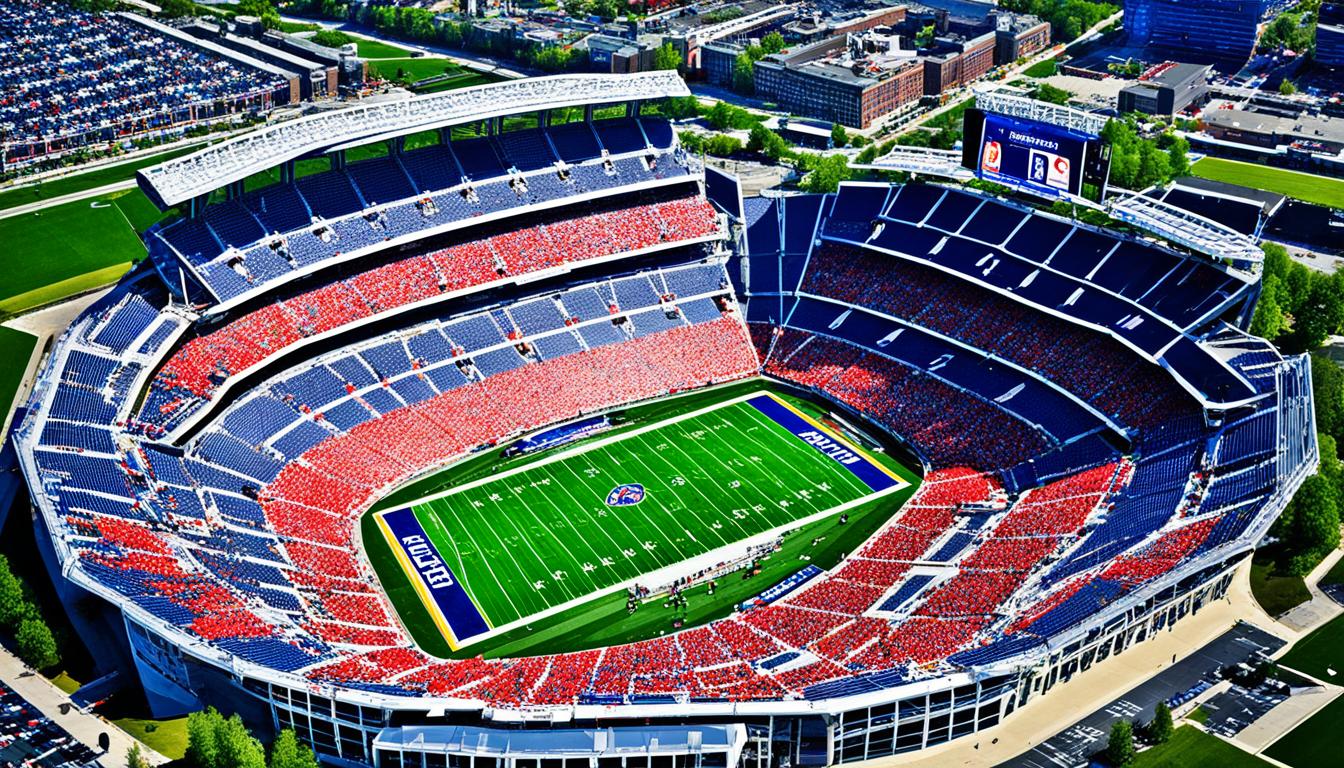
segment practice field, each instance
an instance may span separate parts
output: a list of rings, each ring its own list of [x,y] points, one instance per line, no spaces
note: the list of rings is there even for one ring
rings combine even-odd
[[[585,603],[596,596],[638,582],[654,587],[746,553],[749,543],[772,541],[780,532],[859,508],[911,486],[909,481],[780,398],[759,392],[728,399],[538,457],[405,507],[375,513],[385,546],[369,547],[370,554],[390,552],[400,565],[395,577],[413,584],[418,601],[394,600],[408,628],[430,617],[452,647]],[[385,567],[378,569],[390,594],[396,590]]]
[[[1207,179],[1259,189],[1334,208],[1344,208],[1344,180],[1336,179],[1256,164],[1211,157],[1206,157],[1193,164],[1190,171],[1193,175]]]
[[[1314,768],[1338,763],[1338,755],[1341,723],[1344,723],[1344,697],[1337,698],[1269,746],[1264,755],[1295,768]]]

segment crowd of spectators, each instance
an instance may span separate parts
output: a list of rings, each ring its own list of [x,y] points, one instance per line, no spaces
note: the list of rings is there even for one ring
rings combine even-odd
[[[222,104],[239,105],[249,99],[267,97],[284,84],[280,77],[164,36],[113,13],[89,13],[52,0],[8,0],[0,5],[0,60],[6,64],[0,76],[0,133],[6,142],[39,143],[92,133],[105,140],[190,121]]]

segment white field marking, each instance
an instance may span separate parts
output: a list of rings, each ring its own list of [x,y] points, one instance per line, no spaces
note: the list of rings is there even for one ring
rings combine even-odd
[[[615,553],[621,553],[628,548],[620,545],[611,535],[607,526],[590,512],[588,506],[577,498],[569,487],[568,483],[558,482],[556,483],[574,503],[576,514],[582,514],[584,519],[594,528],[601,532],[605,536],[615,549]],[[618,562],[625,562],[624,558],[618,561],[613,555],[611,567],[615,568]],[[580,478],[573,468],[565,465],[580,483]],[[615,516],[619,522],[624,523],[619,516]],[[599,563],[603,560],[599,556]],[[634,533],[630,531],[632,538]],[[584,485],[585,490],[589,487]]]
[[[683,480],[685,486],[691,486],[711,508],[714,504],[696,488],[694,483],[687,480],[681,469],[661,455],[661,451],[654,445],[650,445],[641,435],[638,442],[647,450],[636,457],[644,467],[650,472],[651,476],[665,479],[668,492],[675,498],[684,511],[695,517],[699,524],[719,538],[721,545],[732,543],[725,540],[712,525],[706,525],[704,520],[694,510],[694,505],[688,504],[686,500],[670,480],[679,477]],[[671,475],[661,475],[657,472],[642,458],[649,451],[671,470]],[[679,446],[672,442],[667,442],[668,447],[675,447],[680,456],[691,466],[694,462],[688,453]],[[675,523],[675,513],[660,504],[673,517]]]
[[[705,467],[709,466],[708,462],[696,461],[690,452],[678,445],[678,450],[687,460],[690,468],[689,472],[693,473],[697,471],[701,472],[707,482],[713,479],[709,472]],[[693,445],[699,452],[708,456],[721,468],[727,468],[713,453],[700,446],[699,441],[683,429],[680,433],[685,441]],[[743,536],[751,535],[732,515],[725,515],[725,519],[735,525]],[[697,485],[694,490],[713,507],[704,491]],[[716,431],[713,424],[704,424],[704,428],[710,432]],[[724,420],[718,423],[728,423]],[[721,533],[719,539],[723,539]],[[724,495],[728,495],[726,490]]]
[[[581,503],[580,508],[592,523],[604,532],[616,547],[619,554],[631,547],[622,547],[607,531],[600,516],[596,517]],[[638,546],[641,540],[637,534],[632,530],[621,516],[614,514],[609,515],[622,525],[630,536],[634,546]],[[591,486],[576,472],[572,466],[566,463],[564,467],[569,470],[581,487],[587,490],[591,490]],[[568,484],[561,484],[570,496],[577,504],[578,500],[568,488]]]
[[[671,549],[676,551],[677,555],[682,559],[686,558],[685,552],[680,549],[661,526],[657,524],[639,509],[638,504],[635,511],[645,520],[646,524],[659,534],[669,545]],[[676,518],[672,510],[665,505],[662,500],[656,497],[652,501],[675,522]],[[631,452],[631,456],[637,461],[653,476],[658,476],[644,461],[638,452]],[[638,442],[647,450],[647,445],[641,437]],[[673,495],[680,501],[680,497],[674,490]],[[646,488],[645,502],[649,501]],[[658,560],[655,554],[654,559]]]
[[[846,469],[840,476],[847,478],[846,483],[852,486],[854,492],[867,492],[871,490],[861,479]],[[749,417],[760,424],[766,429],[776,428],[784,429],[764,414],[753,408]],[[814,456],[826,463],[817,466],[829,466],[833,461],[821,453],[813,451]],[[768,448],[754,438],[749,433],[745,433],[748,439],[767,452]],[[830,490],[830,494],[837,502],[840,494]],[[872,463],[865,455],[861,458]]]
[[[711,451],[701,448],[701,452],[710,457],[719,467],[732,473],[734,481],[739,473],[732,467]],[[734,425],[727,419],[721,417],[716,423],[707,425],[708,429],[712,432],[718,431],[723,428],[731,428],[740,434],[742,430]],[[742,505],[744,513],[750,513],[752,503],[740,489],[739,481],[739,489],[729,488],[728,491],[736,491]],[[735,516],[728,515],[727,519],[740,530],[744,536],[750,535]],[[688,440],[694,440],[683,428],[682,433]]]
[[[712,532],[720,541],[721,545],[731,544],[712,524],[706,524],[704,519],[694,510],[694,505],[688,505],[676,488],[669,484],[669,489],[689,514],[695,517],[700,524],[702,528]],[[697,483],[688,480],[685,484],[690,486],[705,502],[710,509],[715,506],[713,501],[700,489]],[[673,470],[675,477],[681,477],[686,480],[680,469],[662,455],[655,447],[654,452],[663,463]],[[669,443],[670,446],[674,446],[689,466],[697,465],[690,453],[675,443]],[[739,524],[739,529],[745,536],[747,532]],[[640,437],[641,443],[647,446],[646,442]],[[695,440],[688,435],[687,440]]]
[[[458,646],[463,647],[494,637],[526,624],[570,609],[605,595],[626,589],[641,581],[663,583],[699,571],[730,559],[733,552],[743,553],[751,547],[773,540],[781,534],[862,505],[905,488],[908,484],[892,486],[882,491],[869,493],[845,503],[772,528],[750,537],[653,571],[646,572],[595,591],[529,614],[519,612],[507,590],[502,590],[518,618],[494,628]],[[441,499],[469,489],[618,442],[626,438],[639,435],[751,399],[765,393],[759,390],[729,400],[562,452],[547,459],[516,468],[426,497],[407,506],[419,506],[427,501]],[[726,419],[721,424],[737,432],[742,431]],[[487,560],[487,566],[498,587],[503,584],[494,573]],[[764,498],[769,498],[755,483],[750,483],[753,489]],[[567,463],[566,466],[584,486],[588,486]],[[731,472],[735,467],[719,458],[721,464]],[[626,525],[627,530],[636,541],[643,541]],[[782,425],[766,419],[767,423],[783,429]],[[447,533],[440,522],[439,527],[445,537]],[[522,573],[521,567],[515,560],[514,565]],[[751,462],[741,459],[747,467]]]
[[[486,554],[483,546],[475,539],[470,530],[464,526],[459,514],[450,501],[445,501],[444,504],[456,520],[476,549],[484,563],[488,572],[497,585],[501,583],[490,562],[494,559]],[[432,519],[441,536],[449,540],[454,540],[447,529],[443,524],[439,515],[435,514]],[[504,594],[515,614],[522,614],[514,603],[510,594],[506,590]],[[510,560],[521,575],[525,578],[520,565],[510,555]],[[496,535],[495,540],[506,552],[508,548],[503,546]],[[459,562],[465,564],[465,558],[462,558],[459,551]],[[473,603],[476,604],[474,594],[469,593]],[[483,612],[483,608],[478,604],[476,609]],[[418,515],[413,511],[418,520]],[[487,624],[490,618],[487,616]]]
[[[561,548],[589,582],[589,590],[598,588],[597,584],[589,574],[582,570],[583,561],[575,555],[554,531],[532,508],[522,494],[534,486],[525,486],[522,492],[515,492],[514,496],[519,500],[530,515],[535,519],[545,532],[551,536]],[[596,556],[596,551],[588,544],[589,552]],[[587,543],[583,537],[574,536],[578,539]],[[555,511],[555,507],[551,507],[551,511]]]
[[[503,496],[501,500],[494,502],[498,517],[504,519],[514,530],[527,546],[541,567],[541,572],[547,576],[551,576],[553,566],[548,567],[546,559],[542,557],[533,544],[530,536],[519,527],[513,516],[504,512],[503,505]],[[510,557],[514,559],[521,573],[523,570],[521,565],[513,555],[513,548],[504,543],[498,532],[493,525],[487,524],[487,528],[494,534]],[[562,581],[551,578],[567,596],[571,598],[575,596]],[[509,488],[510,492],[516,500],[519,496]],[[534,582],[528,581],[529,586]]]
[[[510,469],[503,472],[473,481],[413,500],[399,506],[406,507],[414,507],[441,498],[449,496],[552,463],[570,458],[604,446],[619,442],[627,438],[659,429],[667,425],[683,421],[766,394],[764,390],[757,390],[752,392],[657,422],[603,438],[590,443],[565,450],[538,461]]]
[[[892,494],[907,486],[893,486],[837,506],[768,530],[744,540],[740,540],[728,547],[722,547],[660,569],[648,572],[602,589],[525,616],[494,628],[465,642],[459,642],[459,650],[468,646],[575,607],[606,595],[625,590],[638,583],[669,583],[678,578],[693,574],[744,553],[752,547],[772,541],[786,532],[803,527],[832,515],[841,513]]]

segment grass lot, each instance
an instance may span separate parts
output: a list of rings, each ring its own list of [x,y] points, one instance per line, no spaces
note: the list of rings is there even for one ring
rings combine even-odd
[[[1336,179],[1255,164],[1210,157],[1206,157],[1195,163],[1191,170],[1195,176],[1222,182],[1241,185],[1277,193],[1301,200],[1334,208],[1344,208],[1344,180]]]
[[[1274,573],[1275,565],[1265,551],[1256,552],[1252,566],[1250,579],[1252,593],[1259,604],[1270,616],[1278,616],[1311,598],[1310,593],[1301,577]]]
[[[1267,756],[1297,768],[1314,768],[1338,763],[1339,755],[1340,727],[1344,720],[1344,697],[1339,697],[1275,742],[1264,752]]]
[[[0,209],[51,199],[133,178],[136,171],[197,150],[200,146],[192,146],[150,156],[108,167],[102,167],[81,173],[64,176],[41,183],[0,192]]]
[[[112,282],[134,263],[144,258],[147,252],[135,231],[151,225],[160,215],[138,189],[49,207],[34,213],[0,219],[0,267],[6,277],[0,284],[0,313],[14,313],[33,308],[65,296]]]
[[[82,684],[73,678],[66,671],[62,671],[54,677],[50,678],[50,682],[61,691],[68,695],[72,695]]]
[[[152,749],[174,760],[179,760],[184,756],[187,743],[187,716],[168,720],[151,720],[135,718],[122,718],[111,721],[117,726]]]
[[[1271,764],[1214,736],[1187,725],[1177,728],[1167,743],[1141,752],[1130,768],[1268,768]]]
[[[449,59],[441,58],[424,57],[412,59],[407,58],[373,61],[369,63],[371,72],[381,78],[389,80],[401,80],[412,82],[445,74],[456,75],[466,78],[476,73],[464,69]],[[402,74],[398,76],[399,69]]]
[[[1319,583],[1320,585],[1344,583],[1344,557],[1341,557],[1329,571],[1322,575]]]
[[[317,23],[303,22],[281,21],[280,26],[281,31],[292,34],[296,33],[316,31],[321,28]]]
[[[13,403],[15,395],[38,338],[25,332],[6,327],[0,326],[0,424],[1,426]]]
[[[358,54],[361,58],[370,59],[408,59],[412,52],[407,49],[385,42],[357,36],[351,36],[358,47]]]
[[[1344,615],[1335,618],[1296,643],[1290,651],[1279,659],[1279,664],[1319,679],[1338,684],[1344,680],[1338,674],[1332,677],[1326,669],[1333,669],[1338,673],[1344,673]]]
[[[491,492],[513,501],[516,487],[533,502],[489,517],[495,528],[519,522],[524,528],[509,538],[509,549],[484,558],[479,551],[464,553],[475,560],[463,575],[454,544],[475,547],[465,535],[438,549],[497,625],[509,616],[508,599],[530,601],[522,616],[564,600],[564,586],[551,585],[553,596],[530,589],[540,562],[520,563],[528,575],[512,575],[512,588],[503,599],[497,581],[472,582],[473,568],[511,564],[512,552],[527,551],[531,541],[548,538],[545,562],[566,571],[580,595],[660,566],[721,546],[720,531],[732,541],[832,506],[841,498],[820,489],[821,482],[850,499],[866,495],[869,489],[840,484],[857,482],[848,472],[772,423],[753,425],[727,405],[704,415],[706,424],[683,421],[557,462],[512,476],[511,482],[472,489],[474,500],[488,499]],[[690,609],[681,616],[688,627],[727,615],[735,604],[750,598],[812,561],[825,568],[856,548],[913,493],[914,485],[850,510],[848,523],[840,526],[837,514],[822,518],[785,537],[783,548],[761,563],[761,574],[747,580],[737,573],[723,579],[712,597],[700,586],[687,593]],[[673,612],[654,602],[627,616],[622,590],[462,649],[456,656],[528,655],[594,647],[654,636],[672,629]],[[444,656],[451,655],[410,584],[393,559],[370,514],[363,521],[364,545],[386,590],[410,632],[425,651]],[[456,486],[537,461],[535,457],[503,463],[493,451],[393,494],[380,508],[392,508],[444,486]],[[662,401],[632,410],[626,431],[758,389],[760,385],[746,385]],[[603,500],[614,483],[635,481],[644,484],[649,496],[640,506],[620,508],[622,528],[612,526]],[[767,463],[734,454],[725,433],[751,427],[750,440],[770,440],[768,451],[742,440],[738,452],[781,458]],[[567,495],[556,499],[545,485],[528,485],[546,479],[541,470],[552,470],[574,493],[595,498],[584,504]],[[606,557],[613,564],[594,568],[591,584],[584,582],[583,562],[600,563]],[[695,510],[695,523],[682,511],[673,527],[659,521],[676,510]],[[884,455],[881,461],[913,483],[915,476]],[[607,517],[603,524],[576,522],[590,510]],[[553,531],[566,531],[565,543],[584,553],[563,551]],[[776,499],[785,494],[798,508],[780,509]],[[712,427],[712,418],[734,421],[732,427]],[[656,545],[651,553],[641,547],[640,535]],[[589,477],[585,469],[606,472],[605,476]],[[478,532],[491,525],[479,522],[470,529]],[[732,515],[734,504],[740,506],[741,521]],[[462,514],[475,505],[456,504]],[[725,488],[740,477],[738,488]],[[698,439],[689,433],[704,430]]]
[[[1041,61],[1024,70],[1022,74],[1028,77],[1039,78],[1049,77],[1057,73],[1058,67],[1058,62],[1054,58]]]
[[[434,93],[496,82],[501,79],[497,77],[464,69],[459,73],[445,80],[438,81],[430,85],[414,89],[414,93],[421,94]]]

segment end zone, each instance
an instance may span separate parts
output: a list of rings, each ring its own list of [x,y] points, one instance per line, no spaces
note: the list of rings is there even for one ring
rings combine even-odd
[[[748,404],[804,442],[843,466],[875,492],[903,488],[911,484],[876,461],[862,449],[771,393],[764,393],[747,399]]]
[[[412,509],[404,508],[376,514],[376,521],[392,552],[442,635],[454,651],[481,635],[488,633],[493,628],[465,590],[460,581],[440,556],[435,546],[426,534]]]

